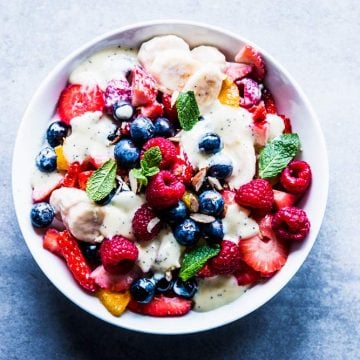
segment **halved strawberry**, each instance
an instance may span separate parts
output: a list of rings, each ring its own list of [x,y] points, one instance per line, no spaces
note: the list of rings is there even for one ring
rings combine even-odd
[[[254,237],[240,241],[239,246],[241,257],[244,262],[256,271],[263,273],[271,273],[281,269],[281,267],[285,264],[288,254],[288,247],[274,237],[261,239],[258,235]]]
[[[181,316],[187,314],[191,310],[192,304],[191,300],[187,300],[183,298],[177,297],[165,297],[164,295],[160,295],[153,298],[151,302],[147,304],[141,304],[133,300],[132,299],[128,305],[128,309],[136,313],[152,316],[158,317],[177,316]]]
[[[266,70],[265,63],[261,56],[259,52],[252,47],[248,45],[245,45],[237,54],[235,57],[235,62],[248,64],[252,64],[254,67],[252,72],[256,80],[260,81],[263,80],[266,74]]]
[[[223,190],[221,193],[222,196],[226,205],[228,205],[235,204],[235,200],[236,192],[229,190]]]
[[[262,92],[262,99],[264,102],[265,108],[267,113],[271,114],[275,114],[277,113],[277,109],[274,98],[270,91],[269,90],[265,88]]]
[[[283,119],[285,127],[283,131],[284,134],[292,133],[292,131],[291,120],[284,115],[278,115]]]
[[[82,190],[86,190],[86,188],[87,182],[90,177],[93,173],[95,171],[91,170],[87,170],[89,171],[84,171],[79,173],[78,176],[78,184],[80,189]]]
[[[265,106],[263,100],[256,105],[251,107],[249,110],[253,114],[252,116],[254,123],[261,124],[266,120],[266,114],[267,114]]]
[[[149,105],[144,106],[140,108],[140,113],[145,117],[149,118],[153,120],[157,119],[159,117],[163,116],[164,108],[163,104],[161,104],[155,101],[155,102]]]
[[[62,182],[62,186],[67,187],[77,187],[78,183],[78,176],[81,171],[81,167],[79,163],[77,162],[75,162],[70,165],[66,174]]]
[[[137,66],[132,70],[131,79],[131,85],[132,105],[135,107],[139,106],[150,105],[154,103],[156,99],[157,91],[156,87],[156,83],[154,79],[151,75],[146,73],[141,67]]]
[[[226,67],[225,74],[235,82],[237,80],[241,79],[247,75],[252,71],[253,67],[251,64],[247,64],[231,62],[227,62]]]
[[[35,203],[47,200],[53,191],[61,186],[64,177],[62,174],[53,172],[55,173],[43,173],[42,177],[33,181],[32,198],[33,202]]]
[[[296,195],[292,194],[286,192],[273,189],[274,195],[274,203],[277,209],[279,209],[290,206],[294,205],[298,198]]]
[[[69,125],[72,118],[76,117],[88,112],[102,111],[105,104],[104,99],[104,95],[98,86],[85,86],[77,84],[72,84],[65,88],[62,92],[59,99],[58,106],[58,113],[62,121]]]
[[[61,257],[62,257],[62,253],[59,244],[59,240],[60,234],[57,230],[53,228],[49,228],[46,232],[43,237],[43,248]]]
[[[164,114],[169,120],[173,122],[177,122],[178,118],[176,107],[171,105],[171,100],[172,96],[164,93],[163,95],[162,93],[162,103],[164,106]]]
[[[260,279],[260,273],[256,271],[246,264],[246,263],[242,261],[240,265],[238,270],[233,274],[236,278],[239,286],[243,286],[252,284],[256,282]]]

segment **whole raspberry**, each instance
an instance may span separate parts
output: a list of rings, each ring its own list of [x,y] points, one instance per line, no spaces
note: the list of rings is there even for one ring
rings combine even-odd
[[[238,246],[232,242],[227,240],[223,240],[220,245],[221,245],[221,249],[219,254],[215,257],[209,260],[209,265],[214,272],[221,275],[230,274],[236,271],[239,267],[241,263],[240,252]]]
[[[207,263],[198,271],[197,276],[198,276],[202,278],[206,278],[215,276],[216,275],[217,275],[213,269],[212,269],[208,263]]]
[[[305,212],[301,209],[294,207],[286,207],[281,209],[273,216],[272,223],[272,228],[276,236],[280,239],[284,240],[297,241],[301,241],[305,239],[309,232],[310,228],[310,223]]]
[[[283,171],[280,177],[280,183],[288,192],[296,194],[303,193],[309,186],[311,182],[312,176],[311,170],[309,165],[304,161],[291,161],[288,165]]]
[[[159,233],[160,229],[160,219],[156,215],[150,206],[144,203],[140,208],[137,209],[132,220],[132,228],[135,238],[139,241],[148,241],[152,239]]]
[[[131,96],[131,89],[129,84],[127,80],[123,79],[124,80],[113,80],[109,81],[105,90],[104,99],[105,97],[105,107],[107,111],[111,112],[113,107],[115,104],[120,102],[121,101],[129,101]]]
[[[141,153],[140,157],[142,158],[145,151],[152,147],[158,146],[160,149],[162,156],[162,160],[160,164],[160,169],[168,169],[175,162],[177,154],[177,151],[175,145],[169,140],[165,138],[160,137],[156,137],[147,141],[143,147],[143,151]]]
[[[261,179],[255,179],[246,184],[242,185],[236,193],[235,200],[239,205],[252,208],[266,211],[270,211],[272,207],[274,201],[274,197],[272,188],[269,182],[265,180]]]
[[[105,239],[102,243],[99,251],[102,263],[106,271],[110,273],[115,274],[125,273],[130,270],[134,263],[138,257],[138,250],[134,243],[125,237],[117,235],[110,239]]]
[[[185,185],[178,180],[175,175],[168,171],[162,170],[157,174],[150,179],[146,189],[146,199],[149,205],[153,208],[160,209],[172,206],[177,204],[177,203],[182,197],[185,191]]]

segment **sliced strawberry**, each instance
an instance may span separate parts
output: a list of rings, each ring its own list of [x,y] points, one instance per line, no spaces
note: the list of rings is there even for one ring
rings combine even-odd
[[[278,115],[283,119],[285,127],[283,131],[284,134],[292,133],[292,131],[291,120],[284,115]]]
[[[188,160],[186,158],[184,159],[179,156],[177,156],[175,161],[173,165],[171,166],[170,171],[175,175],[177,179],[185,184],[190,184],[194,172],[192,167]]]
[[[134,107],[146,105],[150,105],[154,103],[156,99],[157,91],[156,87],[156,83],[154,79],[151,75],[146,73],[141,67],[137,66],[132,70],[131,79],[132,79],[131,84],[132,104]]]
[[[239,246],[241,257],[244,262],[256,271],[263,273],[271,273],[281,269],[281,267],[285,264],[288,254],[288,249],[286,245],[275,238],[276,237],[263,239],[258,236],[254,236],[254,237],[240,241]]]
[[[286,192],[273,189],[274,195],[274,202],[277,209],[279,209],[290,206],[294,205],[298,198],[296,195],[292,194]]]
[[[266,114],[267,114],[265,106],[263,101],[262,101],[258,104],[252,107],[248,110],[253,113],[252,117],[255,124],[256,123],[259,125],[263,124],[266,119]]]
[[[92,166],[96,169],[100,168],[109,158],[106,156],[98,156],[96,157],[90,156],[88,160]]]
[[[262,98],[264,102],[265,108],[267,113],[271,114],[275,114],[277,113],[277,109],[273,95],[271,93],[268,89],[264,89],[262,92]]]
[[[260,279],[260,274],[249,266],[244,262],[242,261],[239,268],[234,274],[237,280],[239,286],[243,286],[252,284],[256,282]]]
[[[94,279],[96,284],[100,287],[107,290],[114,291],[119,291],[119,292],[123,291],[128,290],[133,282],[140,277],[141,272],[139,268],[133,267],[128,273],[124,274],[111,274],[104,269],[103,265],[100,265],[92,272],[90,276]]]
[[[254,66],[253,69],[253,74],[255,79],[259,81],[263,80],[266,74],[266,70],[265,63],[261,56],[259,52],[252,47],[248,45],[245,45],[238,53],[235,57],[235,62],[248,64],[252,64]]]
[[[53,228],[49,228],[46,232],[43,237],[43,248],[61,257],[62,257],[62,253],[59,244],[60,233],[55,229]]]
[[[223,198],[226,205],[228,205],[235,204],[235,200],[236,192],[229,190],[223,190],[221,194]]]
[[[81,167],[79,163],[77,162],[75,162],[70,165],[66,174],[62,182],[62,186],[67,187],[77,187],[78,183],[78,176],[81,171]]]
[[[172,96],[164,93],[163,95],[162,93],[162,103],[164,106],[164,114],[169,120],[173,122],[177,122],[178,121],[178,117],[176,107],[171,105],[171,100]]]
[[[87,182],[90,177],[93,173],[95,171],[91,170],[87,170],[89,171],[84,171],[79,173],[78,176],[78,184],[80,189],[82,190],[86,190],[86,188]]]
[[[44,201],[48,199],[53,191],[61,186],[63,181],[64,176],[59,173],[55,173],[47,174],[44,173],[42,178],[37,181],[33,181],[32,199],[34,203]]]
[[[142,116],[149,118],[153,120],[157,119],[159,117],[163,116],[164,108],[163,104],[161,104],[155,101],[153,104],[148,105],[141,107],[140,111]]]
[[[105,104],[104,99],[104,95],[98,86],[85,86],[76,84],[72,84],[65,88],[62,92],[59,99],[58,106],[58,113],[62,121],[69,125],[72,118],[76,117],[88,112],[102,111]]]
[[[260,238],[269,239],[275,238],[275,235],[272,229],[272,221],[273,215],[269,214],[268,214],[259,221]]]
[[[76,240],[67,230],[66,230],[59,234],[61,234],[58,239],[59,247],[68,267],[71,272],[73,276],[80,286],[89,292],[94,292],[98,289],[94,279],[90,277],[91,269],[89,265],[87,264],[83,254],[82,253]]]
[[[132,299],[128,305],[128,309],[136,313],[152,316],[158,317],[177,316],[181,316],[186,314],[190,311],[192,306],[192,302],[183,298],[177,297],[165,297],[164,295],[160,295],[153,298],[151,302],[147,304],[141,304],[133,300]]]
[[[225,74],[235,82],[235,81],[243,78],[247,75],[252,71],[253,67],[251,64],[247,64],[231,62],[227,62],[226,67]]]

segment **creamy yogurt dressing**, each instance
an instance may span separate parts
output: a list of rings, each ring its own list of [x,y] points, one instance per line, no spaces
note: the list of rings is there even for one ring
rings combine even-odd
[[[76,68],[70,75],[69,82],[74,84],[89,85],[93,85],[97,84],[102,90],[106,90],[107,83],[111,80],[118,80],[125,79],[128,72],[132,67],[138,63],[137,58],[137,50],[126,49],[119,47],[112,47],[99,51],[90,57]]]
[[[42,197],[43,194],[49,191],[49,189],[53,189],[57,187],[60,183],[64,176],[60,172],[54,171],[49,173],[40,171],[36,166],[33,172],[31,178],[31,185],[33,189],[33,198],[36,199]]]
[[[218,134],[221,138],[224,144],[223,149],[217,154],[223,154],[232,159],[233,171],[232,175],[227,180],[231,188],[236,188],[252,180],[255,173],[256,160],[254,146],[254,140],[251,128],[252,120],[251,115],[247,110],[240,108],[236,108],[221,104],[218,100],[208,112],[203,114],[205,120],[200,121],[189,131],[181,131],[181,142],[182,147],[193,167],[200,169],[209,166],[212,156],[200,152],[198,146],[199,141],[205,134],[210,132]]]
[[[284,122],[282,118],[280,116],[273,114],[267,114],[266,116],[266,120],[268,124],[268,132],[267,141],[270,141],[276,137],[282,134],[285,128]]]
[[[100,163],[105,161],[110,158],[113,158],[114,145],[111,145],[108,139],[108,135],[112,133],[116,130],[116,126],[110,118],[104,115],[99,111],[94,112],[88,112],[71,120],[72,131],[70,136],[66,137],[63,144],[63,152],[66,159],[69,163],[76,162],[82,163],[90,157]]]
[[[199,312],[204,312],[209,311],[230,303],[236,299],[244,293],[247,288],[246,286],[239,286],[235,277],[231,275],[229,276],[217,276],[203,279],[199,279],[198,284],[198,290],[195,295],[193,299],[195,304],[193,310]]]

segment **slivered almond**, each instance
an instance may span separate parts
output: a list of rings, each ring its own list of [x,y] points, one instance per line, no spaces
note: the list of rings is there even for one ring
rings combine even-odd
[[[214,221],[215,221],[215,217],[208,215],[197,213],[193,214],[191,214],[190,217],[193,220],[200,223],[210,223]]]
[[[223,190],[223,187],[220,182],[217,178],[208,176],[207,181],[208,179],[209,184],[213,187],[213,189],[219,190],[219,191]]]
[[[137,180],[133,174],[131,170],[129,173],[129,178],[130,188],[132,192],[136,193],[138,188],[138,184]]]
[[[200,170],[194,175],[194,176],[191,181],[192,185],[197,193],[205,181],[205,179],[207,170],[208,169],[204,168]]]
[[[154,228],[160,221],[161,220],[157,217],[156,217],[152,219],[151,219],[147,226],[147,232],[150,233],[151,233],[151,232]]]

